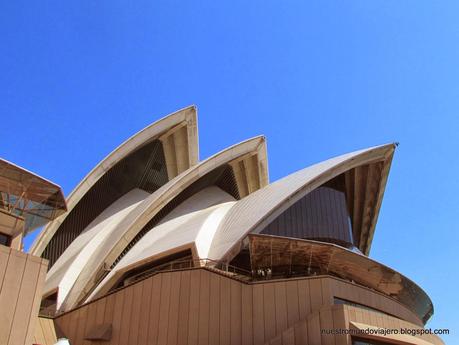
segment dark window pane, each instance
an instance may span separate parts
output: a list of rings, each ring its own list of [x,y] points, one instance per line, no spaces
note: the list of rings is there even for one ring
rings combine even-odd
[[[5,234],[1,233],[0,234],[0,245],[9,246],[10,246],[10,243],[11,237]]]

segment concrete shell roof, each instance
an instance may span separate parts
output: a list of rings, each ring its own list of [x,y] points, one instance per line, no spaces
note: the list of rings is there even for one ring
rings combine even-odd
[[[107,290],[121,277],[123,273],[152,261],[173,253],[186,249],[190,249],[195,259],[207,258],[213,236],[220,222],[236,201],[232,196],[215,186],[211,186],[202,190],[183,202],[141,239],[121,260],[100,284],[88,300],[91,300],[105,285]]]
[[[190,106],[156,122],[135,135],[116,149],[87,175],[68,198],[68,213],[58,218],[47,226],[34,243],[32,253],[40,255],[66,217],[83,197],[106,172],[118,162],[143,145],[155,139],[167,136],[178,126],[190,128],[188,148],[191,152],[189,166],[175,169],[175,173],[168,177],[169,181],[150,194],[139,189],[132,190],[111,204],[79,234],[60,256],[48,274],[45,293],[49,293],[58,288],[58,302],[61,311],[68,310],[104,292],[126,272],[158,258],[187,249],[191,250],[195,258],[229,261],[239,252],[246,234],[259,232],[277,216],[305,195],[336,176],[360,166],[384,161],[383,178],[378,191],[379,201],[372,206],[376,210],[374,219],[377,215],[395,145],[389,144],[361,150],[330,159],[294,173],[272,184],[268,184],[266,142],[263,136],[256,137],[227,148],[198,164],[197,152],[196,109]],[[182,192],[208,174],[222,167],[231,167],[241,197],[239,201],[216,186],[208,186],[190,196]],[[138,241],[136,237],[144,234],[147,225],[161,210],[174,204],[178,195],[187,195],[187,199],[178,205]],[[368,233],[362,235],[370,244],[374,225]],[[183,147],[185,138],[178,143]]]
[[[201,245],[197,239],[203,224],[212,211],[203,207],[198,211],[199,207],[207,199],[200,192],[189,200],[197,206],[196,213],[191,212],[176,219],[157,226],[140,240],[121,261],[114,268],[99,286],[96,292],[104,293],[121,277],[122,273],[165,255],[182,250],[186,247],[193,250],[195,258],[218,260],[227,259],[228,261],[239,252],[242,241],[248,233],[255,232],[297,200],[330,179],[348,170],[360,165],[391,158],[394,148],[394,144],[388,144],[343,155],[317,164],[290,175],[255,192],[236,202],[227,202],[219,211],[221,216],[218,221],[206,224],[210,232],[205,240],[208,244],[206,250],[200,252],[195,249]],[[184,226],[175,226],[176,221]],[[98,293],[92,294],[91,298],[95,297]],[[169,216],[174,218],[174,211]]]
[[[232,161],[251,154],[258,154],[260,162],[257,168],[265,170],[260,175],[267,175],[267,164],[265,139],[262,135],[245,141],[230,147],[188,169],[168,182],[146,198],[122,219],[111,232],[111,236],[99,244],[96,250],[89,259],[83,268],[77,280],[73,282],[62,308],[67,309],[77,305],[98,283],[97,277],[118,258],[120,254],[143,227],[165,206],[176,196],[188,186],[201,177],[219,167]]]
[[[94,221],[90,223],[80,235],[76,238],[59,258],[55,265],[48,271],[44,291],[52,291],[59,288],[58,301],[58,306],[62,303],[73,284],[78,278],[81,272],[88,263],[100,245],[114,236],[117,229],[117,225],[136,207],[150,194],[140,189],[134,189],[119,199],[102,212]]]
[[[236,203],[226,215],[214,237],[209,254],[209,259],[230,261],[240,250],[243,238],[249,233],[260,231],[283,211],[305,195],[329,180],[344,172],[357,166],[383,160],[391,160],[394,150],[395,144],[389,144],[352,152],[330,159],[301,170],[271,184],[249,195]]]
[[[75,188],[67,198],[67,208],[68,212],[59,217],[52,222],[48,224],[35,240],[30,250],[31,254],[40,256],[53,236],[65,219],[82,198],[106,172],[118,162],[143,145],[184,122],[190,129],[189,131],[190,135],[189,142],[191,165],[197,164],[198,158],[198,143],[196,106],[190,106],[173,113],[157,121],[135,134],[115,149],[105,158],[90,172],[86,176]]]

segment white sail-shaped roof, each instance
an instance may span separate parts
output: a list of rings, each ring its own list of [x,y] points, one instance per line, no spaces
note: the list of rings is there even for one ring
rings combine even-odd
[[[48,272],[45,287],[45,291],[59,290],[58,295],[57,306],[58,309],[67,296],[70,289],[78,278],[81,272],[95,253],[100,245],[115,235],[115,231],[120,229],[116,226],[136,207],[150,194],[139,189],[135,189],[126,194],[101,213],[94,221],[90,223],[80,235],[76,238],[59,258],[54,266]]]
[[[128,247],[140,231],[145,230],[145,226],[169,203],[183,191],[201,178],[221,167],[239,162],[255,161],[251,168],[242,173],[242,180],[246,181],[251,176],[258,176],[258,188],[263,187],[267,184],[267,167],[265,137],[259,136],[245,141],[224,150],[188,169],[180,174],[148,196],[130,212],[111,230],[111,236],[100,243],[82,268],[78,277],[66,287],[65,301],[62,302],[61,309],[66,310],[76,305],[87,298],[88,294],[100,283],[99,278],[109,268],[116,264],[123,252],[131,252]],[[146,241],[142,237],[141,242]]]
[[[121,277],[123,273],[173,253],[189,249],[193,254],[194,260],[204,259],[208,257],[213,237],[221,221],[235,203],[236,199],[216,186],[212,186],[204,189],[183,202],[158,225],[149,231],[121,260],[100,284],[89,299],[100,293],[104,286],[111,287],[110,281],[114,282]]]
[[[226,256],[230,259],[239,252],[241,243],[246,234],[260,230],[284,210],[305,195],[334,177],[346,171],[361,165],[379,161],[390,161],[394,150],[394,144],[388,144],[357,151],[336,157],[314,165],[299,171],[277,181],[257,191],[237,202],[228,213],[216,233],[214,237],[209,255],[209,259],[220,260]]]
[[[167,173],[171,178],[177,175],[177,165],[180,165],[181,172],[198,163],[198,139],[197,128],[196,107],[190,106],[169,115],[155,122],[134,135],[114,150],[95,167],[75,188],[67,198],[67,212],[53,221],[49,223],[36,239],[30,250],[32,254],[40,256],[48,245],[58,229],[78,204],[100,179],[109,172],[112,167],[144,145],[152,140],[157,139],[163,142],[164,152],[167,168]],[[183,161],[179,161],[178,157],[183,157]],[[171,174],[172,169],[175,173]]]
[[[189,251],[195,260],[208,259],[228,264],[241,250],[248,234],[258,233],[298,201],[314,190],[338,177],[345,179],[343,197],[343,204],[348,204],[353,234],[357,236],[355,244],[364,254],[368,255],[395,145],[389,144],[361,150],[330,159],[299,171],[269,185],[268,178],[266,141],[263,136],[254,137],[224,150],[198,163],[196,108],[189,107],[160,120],[138,133],[115,150],[85,177],[68,198],[68,212],[50,224],[38,238],[32,250],[36,254],[41,254],[45,249],[53,255],[54,264],[49,271],[44,292],[48,295],[57,290],[59,311],[66,311],[106,293],[131,273],[165,258]],[[140,178],[148,184],[128,184],[137,164],[141,165]],[[121,174],[124,185],[122,190],[107,177]],[[147,151],[143,159],[125,161],[141,148]],[[104,200],[103,207],[96,203],[99,191],[110,195]],[[64,241],[68,230],[72,231],[72,223],[82,228],[70,235],[70,240]],[[100,208],[92,215],[88,215],[92,205]],[[77,215],[87,216],[80,224]],[[48,249],[58,242],[54,252]],[[74,223],[67,220],[73,216]]]

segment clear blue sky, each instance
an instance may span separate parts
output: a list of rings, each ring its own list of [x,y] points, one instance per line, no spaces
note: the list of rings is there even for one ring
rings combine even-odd
[[[382,143],[399,140],[370,256],[406,274],[425,289],[435,304],[435,314],[429,325],[438,328],[451,328],[452,336],[443,338],[450,344],[459,343],[457,258],[459,238],[457,227],[459,184],[458,174],[459,162],[459,3],[438,1],[235,1],[111,1],[2,1],[0,5],[0,110],[2,133],[0,156],[12,161],[60,184],[67,195],[94,165],[130,135],[166,114],[190,104],[198,105],[201,158],[205,158],[229,145],[259,134],[267,135],[270,177],[272,181],[311,164],[338,154]]]

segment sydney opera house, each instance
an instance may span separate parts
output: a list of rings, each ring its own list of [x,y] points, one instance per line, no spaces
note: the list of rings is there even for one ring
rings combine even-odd
[[[422,334],[426,323],[433,314],[433,305],[426,293],[415,283],[400,273],[372,259],[369,255],[391,163],[396,145],[387,144],[349,153],[318,163],[271,183],[269,179],[266,142],[263,136],[252,138],[228,148],[202,161],[199,156],[196,107],[188,107],[159,120],[128,139],[98,164],[63,201],[61,190],[54,190],[53,215],[38,236],[27,256],[42,266],[34,288],[35,295],[27,316],[35,326],[24,339],[26,344],[53,344],[58,337],[67,338],[72,345],[89,344],[137,345],[146,344],[297,344],[443,344],[440,338],[432,334]],[[0,318],[8,319],[9,328],[0,325],[9,334],[4,344],[23,344],[10,337],[17,324],[6,312],[0,311]],[[16,300],[3,282],[0,301]],[[7,264],[0,263],[0,283],[7,278]],[[12,243],[6,239],[3,248]]]

